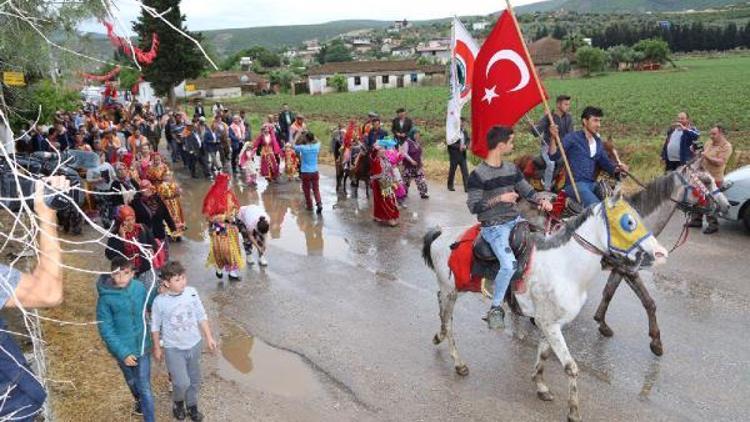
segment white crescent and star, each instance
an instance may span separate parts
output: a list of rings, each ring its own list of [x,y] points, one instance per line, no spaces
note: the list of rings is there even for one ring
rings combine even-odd
[[[486,77],[487,79],[492,68],[498,61],[507,60],[513,63],[519,70],[521,78],[517,86],[506,92],[514,92],[522,89],[526,87],[530,80],[530,72],[528,66],[519,54],[512,50],[505,49],[496,52],[489,61],[486,68]],[[494,98],[499,97],[496,91],[497,86],[496,85],[489,89],[485,88],[485,95],[482,100],[490,104]]]

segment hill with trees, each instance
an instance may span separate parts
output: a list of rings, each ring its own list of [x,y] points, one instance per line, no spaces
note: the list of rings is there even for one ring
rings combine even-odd
[[[549,12],[562,10],[580,13],[615,13],[674,12],[690,10],[702,10],[746,3],[738,0],[595,0],[548,0],[516,8],[517,13]]]

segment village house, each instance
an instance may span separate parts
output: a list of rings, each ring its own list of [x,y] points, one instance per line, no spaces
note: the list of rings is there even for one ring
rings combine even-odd
[[[412,23],[405,19],[404,20],[394,21],[394,25],[388,28],[387,31],[389,33],[399,33],[402,29],[406,29],[412,27]]]
[[[400,46],[391,48],[391,56],[399,58],[409,58],[415,55],[415,47]]]
[[[308,82],[310,94],[314,95],[335,92],[336,88],[332,84],[331,79],[337,75],[343,75],[347,81],[347,91],[351,92],[397,88],[427,84],[446,84],[445,72],[447,68],[443,65],[420,65],[414,60],[400,60],[398,61],[361,61],[333,63],[328,63],[308,70]]]
[[[473,22],[471,27],[473,32],[474,31],[482,31],[486,29],[489,24],[487,21],[481,21],[477,22]]]
[[[200,78],[186,81],[176,88],[176,95],[184,97],[221,98],[228,98],[239,97],[243,95],[256,95],[269,89],[269,82],[259,75],[251,71],[226,71],[224,72],[216,72],[205,78]]]
[[[574,57],[573,54],[565,55],[562,50],[562,41],[549,36],[540,39],[528,45],[529,52],[535,65],[538,66],[552,65],[563,57],[567,57],[572,61]]]
[[[353,39],[350,43],[352,47],[356,53],[363,54],[371,51],[373,46],[371,40],[368,38],[361,37],[363,38],[357,38]]]
[[[449,63],[451,58],[450,49],[450,44],[449,40],[444,40],[431,40],[426,43],[421,43],[416,47],[416,52],[419,57],[422,57],[434,62],[444,64]]]

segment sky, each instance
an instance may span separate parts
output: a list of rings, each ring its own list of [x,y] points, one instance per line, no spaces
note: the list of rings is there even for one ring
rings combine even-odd
[[[363,6],[364,2],[347,0],[293,0],[289,1],[253,0],[182,0],[180,7],[182,12],[187,18],[187,27],[191,30],[202,30],[267,26],[315,24],[337,20],[360,19],[387,20],[422,20],[449,17],[455,15],[464,16],[489,14],[505,8],[505,0],[471,0],[467,1],[447,0],[378,0],[369,3],[376,7]],[[118,16],[129,31],[130,24],[140,13],[137,3],[132,0],[114,0],[119,7]],[[103,26],[96,22],[86,22],[79,28],[84,31],[105,33]],[[512,0],[513,7],[537,2],[541,0]]]

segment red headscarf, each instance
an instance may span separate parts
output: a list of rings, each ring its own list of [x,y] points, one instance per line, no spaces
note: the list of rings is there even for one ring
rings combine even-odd
[[[350,122],[344,136],[344,145],[347,149],[348,148],[350,147],[353,141],[355,135],[356,129],[356,124],[354,120],[350,120]]]
[[[239,202],[236,196],[229,187],[229,183],[230,179],[228,174],[220,173],[204,198],[202,211],[205,217],[209,217],[230,212],[239,209]]]
[[[118,208],[117,212],[117,216],[116,218],[118,222],[122,223],[126,218],[131,217],[135,218],[135,212],[133,208],[127,205],[123,205]]]
[[[124,154],[121,160],[125,165],[128,169],[132,166],[133,158],[134,158],[132,153],[128,152],[129,153]]]

